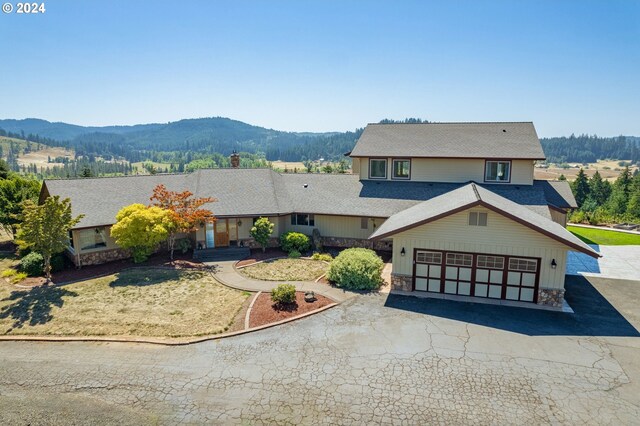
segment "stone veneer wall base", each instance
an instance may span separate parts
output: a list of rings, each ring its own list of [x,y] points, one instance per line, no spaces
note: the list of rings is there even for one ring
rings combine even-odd
[[[391,290],[396,290],[409,292],[413,291],[413,280],[411,275],[407,275],[401,274],[391,273]]]
[[[131,253],[130,250],[121,249],[120,247],[115,249],[111,249],[79,254],[79,264],[76,264],[77,267],[87,266],[105,263],[117,260],[125,259],[131,257]],[[73,256],[74,264],[76,261],[75,256]]]
[[[563,306],[565,290],[563,289],[548,289],[540,288],[538,294],[538,300],[537,304],[559,308]]]
[[[349,248],[353,247],[364,248],[368,248],[376,250],[384,250],[388,251],[392,249],[392,241],[373,241],[366,239],[335,237],[326,237],[322,236],[321,240],[323,247],[330,247]]]

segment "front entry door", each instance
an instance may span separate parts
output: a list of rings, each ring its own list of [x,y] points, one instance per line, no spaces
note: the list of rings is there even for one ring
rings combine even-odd
[[[228,219],[218,219],[215,223],[215,247],[229,247],[229,234]]]
[[[215,242],[214,235],[214,223],[208,221],[205,225],[205,239],[206,247],[209,248],[213,248],[215,247],[214,240]]]

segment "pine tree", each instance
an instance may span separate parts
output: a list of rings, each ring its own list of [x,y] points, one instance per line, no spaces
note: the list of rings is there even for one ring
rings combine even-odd
[[[575,180],[572,184],[572,189],[578,206],[580,208],[589,195],[590,191],[588,179],[582,168],[581,168]]]
[[[590,196],[599,207],[605,204],[611,193],[611,187],[608,181],[603,180],[601,176],[597,170],[592,177],[589,182],[590,192]]]

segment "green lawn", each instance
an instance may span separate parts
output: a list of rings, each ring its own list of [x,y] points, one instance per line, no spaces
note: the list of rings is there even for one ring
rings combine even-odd
[[[640,235],[626,233],[600,229],[586,228],[572,226],[568,226],[567,229],[587,244],[608,245],[640,245]]]

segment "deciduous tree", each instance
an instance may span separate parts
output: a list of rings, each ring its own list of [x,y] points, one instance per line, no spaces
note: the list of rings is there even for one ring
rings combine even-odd
[[[10,173],[6,179],[0,178],[0,227],[13,237],[21,220],[23,209],[23,202],[29,200],[36,202],[39,194],[41,186],[39,182],[34,179],[25,178],[17,174]]]
[[[175,225],[171,213],[167,210],[154,206],[148,207],[142,204],[132,204],[120,210],[116,216],[117,222],[111,227],[111,236],[115,238],[116,243],[123,248],[128,248],[132,250],[134,262],[138,263],[143,262],[151,255],[161,242],[165,241],[174,228]]]
[[[259,217],[256,221],[250,231],[250,234],[261,246],[264,253],[273,232],[274,224],[270,222],[268,218],[264,217]]]
[[[168,248],[170,252],[171,259],[173,259],[176,237],[179,233],[187,233],[195,231],[199,223],[216,220],[212,211],[202,208],[203,205],[217,201],[215,198],[208,197],[194,198],[192,192],[188,191],[178,192],[170,191],[163,185],[159,185],[154,188],[153,194],[150,199],[153,205],[169,211],[171,219],[174,224],[170,231],[168,238]]]
[[[18,232],[18,244],[22,247],[28,247],[42,255],[45,275],[49,282],[51,278],[51,255],[62,252],[68,245],[69,232],[81,219],[83,215],[73,217],[69,198],[61,200],[59,196],[54,196],[46,199],[43,204],[39,205],[30,200],[25,201],[23,205],[23,219]]]

